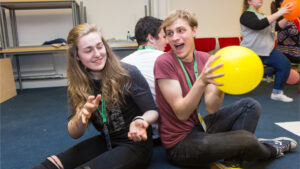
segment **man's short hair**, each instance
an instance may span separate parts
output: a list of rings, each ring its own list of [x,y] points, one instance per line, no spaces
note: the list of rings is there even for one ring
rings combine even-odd
[[[197,20],[195,16],[195,15],[186,10],[174,10],[176,11],[172,11],[163,22],[161,26],[161,30],[162,28],[166,34],[166,27],[169,26],[175,22],[176,20],[182,18],[180,19],[185,19],[192,28],[196,26],[197,28],[198,24]]]
[[[140,18],[135,27],[135,37],[137,41],[138,45],[142,45],[148,42],[148,41],[147,37],[149,33],[150,34],[156,39],[160,38],[158,36],[158,35],[160,31],[160,27],[162,23],[162,20],[157,18],[155,18],[151,16],[146,16],[142,18]]]

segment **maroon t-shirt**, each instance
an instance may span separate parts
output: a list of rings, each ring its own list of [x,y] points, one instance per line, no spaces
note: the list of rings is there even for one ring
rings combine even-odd
[[[172,147],[182,140],[193,128],[199,122],[196,111],[190,116],[188,120],[183,121],[178,119],[170,106],[164,98],[158,86],[157,81],[160,79],[169,79],[178,80],[180,84],[182,92],[184,98],[190,90],[184,73],[176,57],[172,51],[165,53],[158,57],[155,63],[154,69],[155,83],[156,99],[157,105],[159,109],[160,114],[159,123],[159,130],[163,146],[167,149]],[[196,51],[195,56],[197,63],[199,75],[200,75],[205,64],[210,56],[209,54],[204,52]],[[182,62],[193,84],[195,80],[195,76],[194,72],[193,62]]]

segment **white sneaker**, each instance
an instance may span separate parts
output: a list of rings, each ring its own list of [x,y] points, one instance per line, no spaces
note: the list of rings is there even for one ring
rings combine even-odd
[[[285,102],[293,102],[293,98],[287,97],[287,96],[282,93],[284,92],[282,92],[278,94],[274,93],[271,94],[271,99]]]

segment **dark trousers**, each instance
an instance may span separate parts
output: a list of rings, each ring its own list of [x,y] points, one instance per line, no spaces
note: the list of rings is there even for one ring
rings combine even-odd
[[[65,169],[119,169],[146,168],[150,161],[152,153],[152,139],[148,137],[148,140],[142,144],[130,143],[125,143],[124,141],[112,140],[112,145],[113,149],[108,151],[105,140],[103,136],[99,135],[86,140],[78,144],[64,152],[57,155],[61,161]]]
[[[276,73],[275,72],[274,89],[282,90],[289,76],[291,67],[291,64],[288,58],[282,53],[277,49],[273,49],[269,57],[260,57],[262,60],[263,64],[270,66],[274,68]]]
[[[263,144],[259,143],[253,133],[255,131],[259,117],[261,108],[259,103],[253,99],[249,98],[245,98],[221,109],[217,112],[213,114],[207,115],[204,119],[207,126],[207,132],[204,132],[200,124],[194,127],[194,128],[183,140],[173,147],[167,150],[168,159],[175,164],[183,166],[204,166],[213,162],[224,159],[228,159],[245,160],[249,161],[259,159],[266,159],[271,157],[271,150]]]

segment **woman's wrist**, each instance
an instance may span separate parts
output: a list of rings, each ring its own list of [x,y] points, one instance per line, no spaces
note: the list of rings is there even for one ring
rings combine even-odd
[[[75,122],[77,129],[86,128],[88,123],[88,119],[86,119],[86,124],[83,123],[83,118],[82,120],[83,117],[82,116],[83,110],[80,110],[79,113],[76,114],[77,117],[74,118],[76,119]]]
[[[137,116],[133,118],[132,121],[139,120],[139,119],[145,121],[145,119],[141,116]]]

